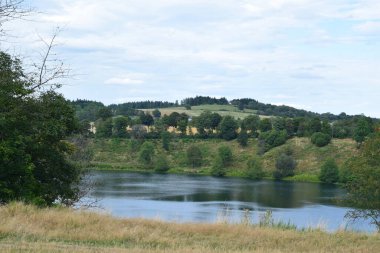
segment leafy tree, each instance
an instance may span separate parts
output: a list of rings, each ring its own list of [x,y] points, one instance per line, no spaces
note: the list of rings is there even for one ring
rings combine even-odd
[[[142,112],[140,116],[141,125],[142,124],[148,126],[150,126],[154,124],[154,120],[152,116],[153,115],[151,115],[147,113]]]
[[[321,168],[319,178],[322,182],[329,183],[329,184],[338,182],[339,178],[339,172],[337,164],[336,164],[334,159],[329,159],[325,161]]]
[[[367,120],[363,117],[361,117],[358,121],[354,130],[354,140],[357,142],[358,146],[359,147],[360,147],[366,136],[370,134],[371,130]]]
[[[220,114],[216,113],[211,113],[210,116],[209,121],[207,127],[208,128],[213,129],[213,130],[217,129],[217,128],[222,120],[222,116]]]
[[[228,115],[224,117],[223,118],[219,126],[220,137],[226,140],[231,140],[236,138],[237,136],[237,132],[238,125],[235,119],[231,116]]]
[[[279,117],[275,117],[277,118],[273,118],[272,121],[273,129],[277,131],[281,131],[285,129],[286,129],[286,122],[285,118]]]
[[[179,131],[180,131],[183,136],[185,136],[187,132],[188,120],[183,120],[185,119],[181,120],[178,122],[178,126],[177,127]]]
[[[274,178],[277,179],[281,179],[281,178],[294,175],[294,171],[296,167],[296,161],[292,158],[294,157],[284,154],[280,154],[276,160],[276,165],[275,163],[276,168],[275,172],[273,174]]]
[[[167,172],[169,169],[170,168],[169,165],[167,158],[164,154],[161,154],[157,156],[155,160],[155,171],[160,173]]]
[[[162,147],[167,151],[169,151],[171,138],[171,134],[169,132],[165,131],[164,131],[162,132],[161,133]]]
[[[16,199],[43,205],[51,205],[57,201],[68,205],[77,200],[79,190],[76,186],[80,179],[81,170],[67,159],[72,154],[75,148],[72,144],[64,140],[71,134],[77,131],[78,124],[75,119],[73,107],[62,96],[51,90],[52,86],[45,90],[42,83],[36,83],[24,73],[20,60],[13,58],[4,52],[0,52],[0,188],[0,203],[6,203]]]
[[[129,124],[130,124],[130,120],[128,117],[120,116],[118,117],[116,117],[113,121],[113,135],[116,137],[121,137],[119,138],[127,137],[127,131],[126,129]]]
[[[154,154],[155,153],[154,146],[151,142],[145,141],[140,148],[139,155],[139,160],[143,165],[148,167],[152,165]]]
[[[285,129],[287,133],[288,136],[292,136],[297,132],[296,129],[294,122],[294,120],[290,118],[287,118],[285,121]]]
[[[330,124],[327,120],[323,120],[325,121],[322,121],[321,126],[321,132],[323,133],[331,136],[332,134],[332,128]]]
[[[241,147],[246,147],[248,143],[248,135],[246,130],[244,129],[242,129],[239,134],[237,140]]]
[[[255,115],[250,115],[243,119],[241,126],[241,128],[246,130],[250,132],[250,134],[254,136],[259,128],[260,120],[259,116]]]
[[[225,176],[226,172],[226,168],[221,157],[219,156],[216,157],[211,170],[211,174],[212,176],[221,177]]]
[[[247,167],[246,174],[248,178],[253,179],[261,179],[263,176],[264,175],[262,166],[262,162],[257,158],[250,158],[247,163]]]
[[[264,132],[260,133],[259,138],[259,150],[261,154],[265,153],[266,152],[272,148],[282,145],[286,143],[287,137],[287,133],[285,130],[279,131],[272,130],[268,132]]]
[[[272,124],[270,119],[269,118],[265,118],[261,120],[260,121],[259,126],[259,130],[262,132],[266,132],[272,130]]]
[[[328,134],[323,133],[319,132],[315,132],[311,137],[311,142],[316,145],[316,146],[321,147],[325,146],[329,144],[331,140],[331,136]]]
[[[112,112],[109,108],[105,107],[104,108],[100,108],[97,114],[98,118],[103,119],[101,120],[105,120],[112,117],[113,116]]]
[[[219,157],[221,161],[223,166],[226,167],[230,165],[233,159],[233,156],[231,148],[227,146],[222,146],[218,148],[218,157]]]
[[[308,124],[307,128],[309,135],[313,135],[312,134],[317,132],[321,132],[322,127],[321,122],[321,120],[317,117],[315,117],[311,119]]]
[[[347,163],[351,176],[346,179],[348,179],[345,185],[348,192],[348,203],[356,207],[356,209],[347,213],[347,217],[355,220],[360,218],[369,219],[371,223],[377,226],[378,231],[380,231],[380,152],[380,133],[377,133],[366,140],[362,147],[359,155],[350,159]]]
[[[104,120],[101,119],[97,122],[96,127],[96,137],[103,138],[108,138],[112,136],[113,125],[112,122],[112,118],[108,118]]]
[[[188,148],[186,154],[187,154],[187,158],[188,166],[189,164],[192,168],[199,167],[202,165],[202,155],[201,151],[198,146],[193,145]]]
[[[153,117],[158,118],[162,117],[161,116],[161,112],[157,109],[153,110],[152,113]]]

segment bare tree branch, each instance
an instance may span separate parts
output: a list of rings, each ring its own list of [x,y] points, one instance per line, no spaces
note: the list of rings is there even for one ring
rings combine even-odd
[[[0,36],[3,36],[5,33],[2,27],[5,22],[16,19],[21,19],[26,16],[30,14],[31,10],[32,9],[24,8],[23,6],[24,0],[0,0]]]

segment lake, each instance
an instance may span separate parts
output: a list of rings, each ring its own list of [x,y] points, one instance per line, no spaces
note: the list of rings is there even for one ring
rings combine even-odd
[[[93,171],[89,178],[94,184],[93,190],[89,194],[89,199],[97,199],[99,205],[114,216],[123,217],[137,217],[159,219],[167,221],[184,222],[207,222],[211,223],[223,220],[231,222],[238,222],[248,215],[252,222],[257,223],[260,216],[268,210],[272,211],[274,220],[294,223],[298,228],[313,227],[320,227],[329,231],[334,231],[340,228],[347,227],[352,230],[372,232],[376,229],[364,221],[353,224],[346,221],[343,216],[351,208],[340,205],[338,199],[344,198],[346,191],[334,185],[312,183],[290,182],[263,180],[259,181],[237,178],[219,178],[206,176],[136,173],[117,171]]]

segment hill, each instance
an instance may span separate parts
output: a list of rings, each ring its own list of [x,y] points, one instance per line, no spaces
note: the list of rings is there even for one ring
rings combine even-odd
[[[218,252],[318,252],[377,252],[380,246],[380,238],[378,234],[370,235],[346,232],[328,233],[318,230],[299,231],[280,226],[264,226],[253,225],[244,221],[240,224],[179,224],[148,220],[136,219],[121,219],[91,212],[76,212],[71,209],[61,208],[42,209],[17,203],[0,207],[0,246],[1,252],[92,252],[186,252],[201,252],[205,253]]]
[[[157,154],[163,154],[167,157],[170,168],[169,173],[188,173],[210,175],[212,164],[216,157],[218,148],[222,146],[227,146],[232,149],[233,159],[231,165],[227,168],[227,172],[226,176],[233,176],[246,177],[246,165],[249,158],[257,156],[258,147],[256,139],[250,139],[247,147],[242,148],[236,140],[232,141],[226,141],[218,139],[198,140],[200,139],[174,139],[170,144],[169,152],[163,149],[161,140],[150,140],[153,144]],[[296,168],[295,175],[291,180],[308,181],[318,181],[318,175],[323,162],[329,158],[334,158],[340,168],[346,160],[357,152],[356,143],[350,139],[335,139],[328,145],[321,148],[317,147],[311,143],[309,138],[302,138],[296,137],[289,140],[283,145],[272,149],[267,152],[261,157],[266,177],[271,177],[275,167],[275,162],[277,155],[287,147],[290,147],[293,151],[293,156],[298,164]],[[138,157],[140,144],[138,142],[128,139],[94,139],[90,142],[90,146],[94,153],[92,164],[96,169],[112,169],[154,171],[144,167],[139,161]],[[191,168],[187,163],[186,152],[187,148],[192,145],[196,145],[201,149],[203,156],[202,166],[198,168]]]

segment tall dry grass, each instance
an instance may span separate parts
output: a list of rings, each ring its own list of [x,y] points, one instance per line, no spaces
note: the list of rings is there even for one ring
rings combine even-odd
[[[224,224],[176,224],[157,221],[137,219],[119,219],[108,215],[62,208],[39,209],[35,207],[18,203],[13,203],[6,206],[0,207],[0,252],[170,252],[200,252],[204,253],[213,252],[379,252],[380,246],[380,236],[342,232],[331,234],[320,231],[300,231],[261,227],[256,227],[245,224],[238,225]]]

